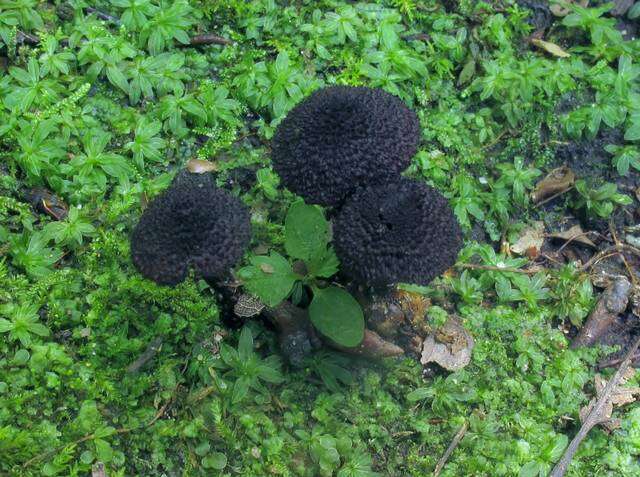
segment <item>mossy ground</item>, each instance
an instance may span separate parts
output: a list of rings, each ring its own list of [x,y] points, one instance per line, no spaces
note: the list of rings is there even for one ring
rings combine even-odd
[[[282,367],[283,382],[269,385],[256,378],[260,362],[278,368],[275,334],[259,320],[249,321],[255,343],[246,365],[230,366],[217,359],[226,344],[238,349],[238,331],[229,327],[220,299],[206,283],[193,278],[174,288],[158,286],[137,274],[129,259],[129,235],[144,206],[191,157],[217,162],[219,183],[240,196],[253,210],[254,247],[281,247],[283,217],[294,196],[281,188],[270,166],[269,142],[276,124],[306,94],[323,84],[358,84],[384,88],[418,111],[423,140],[407,174],[427,181],[448,196],[468,239],[460,261],[521,268],[528,260],[495,253],[503,243],[513,243],[529,220],[573,215],[605,225],[612,208],[618,224],[633,222],[637,201],[623,215],[618,206],[630,201],[616,194],[572,191],[541,210],[530,204],[529,193],[542,175],[594,141],[628,147],[629,156],[598,154],[598,164],[576,171],[594,190],[606,180],[620,182],[620,192],[630,194],[636,181],[618,176],[620,161],[628,161],[631,178],[640,165],[637,148],[640,131],[638,41],[624,38],[604,6],[575,10],[565,18],[553,16],[544,2],[452,2],[399,0],[358,3],[343,1],[196,1],[119,0],[83,2],[0,1],[0,306],[0,475],[89,475],[96,462],[104,462],[107,475],[384,476],[428,476],[464,421],[470,426],[441,476],[545,476],[579,426],[578,411],[591,397],[600,349],[570,350],[565,333],[569,321],[578,327],[597,299],[588,276],[571,265],[533,275],[457,269],[425,290],[436,305],[460,316],[476,342],[471,364],[460,372],[423,377],[423,367],[410,358],[373,363],[320,352],[301,371]],[[623,426],[610,434],[597,427],[583,443],[567,475],[640,476],[640,406],[630,405],[616,412]],[[51,199],[31,201],[33,187],[43,187],[71,206],[68,219],[54,221]],[[530,43],[532,32],[543,25],[545,40],[563,46],[572,56],[559,59]],[[212,32],[231,41],[199,47],[188,46],[190,37]],[[153,342],[161,344],[153,357],[138,371],[127,370]]]

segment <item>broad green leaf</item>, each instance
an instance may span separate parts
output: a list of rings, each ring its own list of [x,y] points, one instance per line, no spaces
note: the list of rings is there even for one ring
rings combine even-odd
[[[295,282],[299,277],[294,273],[289,263],[286,259],[276,252],[272,252],[269,256],[253,256],[250,260],[251,265],[243,268],[239,270],[238,275],[243,281],[249,292],[259,297],[266,305],[271,307],[275,306],[285,299],[289,294]]]
[[[362,309],[358,302],[347,292],[341,288],[333,286],[323,289],[314,289],[314,296],[309,309],[310,320],[318,331],[340,345],[348,347],[354,347],[360,344],[364,337],[364,318]]]
[[[291,257],[301,259],[307,261],[320,254],[325,250],[329,239],[329,228],[328,223],[319,207],[305,204],[301,200],[291,205],[285,220],[285,248],[287,252]]]
[[[310,276],[317,277],[328,278],[334,275],[339,269],[340,262],[333,248],[329,247],[322,253],[313,257],[306,263],[308,270]]]

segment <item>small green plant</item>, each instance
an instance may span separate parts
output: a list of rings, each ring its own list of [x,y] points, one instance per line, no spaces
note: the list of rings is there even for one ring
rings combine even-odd
[[[320,332],[337,343],[349,347],[358,345],[363,340],[364,326],[363,310],[353,296],[342,288],[325,282],[339,271],[339,263],[334,251],[329,245],[330,239],[329,224],[318,206],[308,205],[301,201],[292,203],[286,216],[284,230],[284,247],[289,259],[274,251],[267,255],[252,255],[249,259],[249,265],[239,270],[238,274],[249,291],[259,297],[267,306],[274,307],[289,297],[296,303],[300,303],[304,294],[310,291],[312,296],[309,308],[309,316],[311,321]]]
[[[640,149],[634,145],[619,146],[613,145],[608,145],[604,147],[606,151],[613,155],[612,162],[618,173],[623,176],[628,175],[630,168],[640,171]]]
[[[262,359],[254,350],[254,342],[251,330],[245,326],[240,333],[237,350],[223,342],[220,347],[220,359],[212,363],[213,368],[221,372],[222,378],[232,382],[230,390],[232,403],[237,404],[246,398],[251,389],[264,395],[268,394],[263,382],[275,384],[282,382],[283,378],[280,370],[281,366],[280,358],[274,354]],[[217,386],[222,390],[227,389],[227,385],[219,381]]]
[[[612,213],[615,205],[627,205],[631,203],[631,198],[627,195],[618,193],[616,184],[610,183],[604,184],[597,188],[593,188],[584,180],[578,180],[575,184],[575,189],[578,195],[577,199],[575,200],[574,205],[577,209],[582,210],[589,216],[605,218],[609,217]]]

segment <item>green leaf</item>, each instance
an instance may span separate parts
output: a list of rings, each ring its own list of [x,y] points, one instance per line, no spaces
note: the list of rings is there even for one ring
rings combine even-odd
[[[521,468],[518,477],[537,477],[540,473],[540,464],[535,461],[530,461]]]
[[[324,250],[324,252],[311,258],[307,263],[309,275],[316,277],[328,278],[334,275],[339,269],[340,262],[333,248],[330,247]]]
[[[96,449],[96,455],[98,459],[104,462],[110,462],[113,457],[113,450],[110,444],[106,441],[102,439],[95,439],[94,441]]]
[[[242,330],[240,335],[238,349],[238,353],[240,361],[248,361],[253,353],[253,339],[251,331],[246,325]]]
[[[227,464],[227,458],[225,454],[218,452],[214,452],[202,459],[202,464],[204,468],[219,470],[221,470],[225,468]]]
[[[348,347],[354,347],[360,344],[364,337],[364,318],[362,309],[357,301],[347,292],[341,288],[332,286],[324,289],[314,289],[314,296],[309,309],[309,314],[311,321],[318,331],[340,345]]]
[[[328,223],[319,207],[312,205],[308,205],[301,201],[298,201],[291,205],[285,220],[285,248],[287,252],[291,257],[301,259],[307,261],[320,254],[324,251],[329,240],[329,228]]]
[[[128,94],[129,91],[129,85],[124,75],[117,66],[111,66],[106,69],[106,73],[108,78],[110,82],[121,89]]]
[[[430,388],[418,388],[411,392],[407,396],[407,400],[410,402],[415,402],[423,400],[427,398],[433,397],[434,390]]]
[[[275,306],[285,299],[289,294],[295,282],[299,277],[294,273],[289,263],[286,259],[276,252],[271,252],[270,256],[253,256],[250,260],[251,265],[243,268],[239,270],[238,275],[244,283],[249,292],[259,297],[267,306],[271,307]]]

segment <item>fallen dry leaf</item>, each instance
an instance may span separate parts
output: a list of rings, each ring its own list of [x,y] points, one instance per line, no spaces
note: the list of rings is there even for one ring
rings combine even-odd
[[[531,43],[540,48],[557,57],[565,58],[572,56],[564,50],[559,46],[554,43],[535,38],[531,38]]]
[[[612,419],[613,408],[622,406],[637,401],[637,395],[640,395],[640,387],[624,387],[625,383],[634,376],[636,369],[629,367],[622,376],[619,384],[611,393],[600,413],[596,416],[597,424],[601,425],[610,431],[620,427],[620,419]],[[607,383],[598,373],[594,379],[596,391],[596,397],[592,398],[588,404],[580,409],[579,414],[581,422],[584,422],[587,417],[592,411],[597,401],[602,395]]]
[[[567,242],[570,241],[575,243],[579,243],[596,249],[596,246],[588,237],[587,233],[585,233],[579,224],[572,227],[565,231],[557,232],[548,235],[550,238],[563,240]]]
[[[50,191],[43,188],[35,188],[29,191],[28,198],[34,208],[38,211],[46,214],[56,220],[64,220],[68,214],[68,206],[59,198]]]
[[[568,190],[574,185],[576,177],[574,172],[569,168],[563,165],[562,167],[554,169],[544,178],[540,181],[539,181],[531,195],[532,201],[536,204],[554,195]]]
[[[469,364],[474,343],[473,339],[469,332],[465,329],[457,318],[450,317],[445,324],[436,331],[435,334],[430,335],[424,340],[420,362],[424,365],[428,363],[433,362],[450,371],[456,371],[463,368]]]
[[[518,255],[525,255],[530,258],[534,258],[538,256],[544,240],[544,222],[536,221],[531,226],[524,229],[521,236],[519,238],[510,248],[512,252]]]
[[[189,172],[193,173],[200,174],[208,172],[214,172],[220,170],[217,164],[206,160],[194,159],[190,159],[187,163],[186,167]]]

